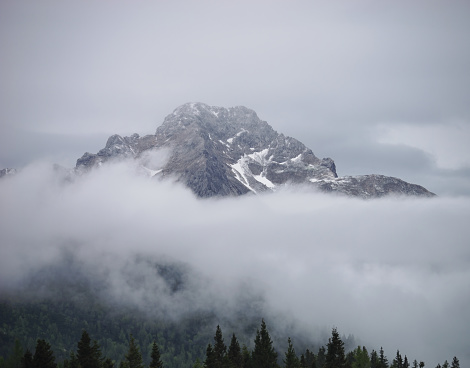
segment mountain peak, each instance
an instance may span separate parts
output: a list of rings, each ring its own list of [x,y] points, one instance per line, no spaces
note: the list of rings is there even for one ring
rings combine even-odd
[[[172,114],[168,115],[165,119],[161,127],[157,128],[157,134],[162,130],[168,129],[173,130],[184,129],[191,125],[195,125],[207,129],[213,129],[219,132],[222,130],[227,134],[233,135],[239,132],[241,128],[246,129],[261,126],[272,128],[265,122],[261,121],[257,116],[256,112],[243,106],[239,106],[228,108],[212,106],[202,103],[187,103],[175,109]]]
[[[275,190],[281,186],[291,184],[302,184],[312,186],[322,191],[339,193],[366,198],[392,194],[434,196],[424,188],[393,178],[375,175],[338,178],[334,161],[330,158],[318,159],[311,150],[298,140],[278,133],[267,122],[260,120],[255,111],[242,106],[228,108],[212,106],[202,103],[187,103],[180,106],[164,119],[163,124],[157,128],[155,135],[123,137],[115,134],[109,138],[104,149],[95,154],[85,153],[77,162],[77,170],[86,171],[111,159],[126,158],[132,157],[138,160],[143,157],[145,152],[164,148],[169,151],[169,160],[160,167],[145,167],[145,162],[140,163],[153,175],[161,178],[170,177],[187,185],[198,197],[229,196]]]
[[[227,111],[232,111],[240,113],[244,113],[250,115],[256,115],[255,111],[244,106],[237,106],[228,108],[215,106],[211,106],[207,104],[199,102],[188,102],[178,107],[173,111],[173,115],[184,114],[184,113],[189,114],[193,114],[197,115],[199,114],[210,113],[216,116],[222,111],[229,112]]]

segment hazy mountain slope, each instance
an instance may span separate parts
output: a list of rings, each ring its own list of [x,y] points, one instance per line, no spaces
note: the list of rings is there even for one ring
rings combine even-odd
[[[0,170],[0,178],[7,176],[14,175],[16,173],[16,169],[9,168],[5,168]]]

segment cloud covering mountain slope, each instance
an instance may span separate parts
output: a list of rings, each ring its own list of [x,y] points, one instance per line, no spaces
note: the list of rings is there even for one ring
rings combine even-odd
[[[369,201],[327,196],[305,190],[280,190],[275,194],[199,201],[184,187],[151,180],[145,175],[135,175],[137,167],[129,161],[107,165],[70,183],[64,183],[48,165],[30,166],[18,174],[0,181],[0,243],[0,290],[14,292],[28,275],[61,261],[65,250],[71,253],[82,267],[99,270],[89,276],[105,282],[108,294],[123,302],[139,305],[143,310],[156,303],[164,310],[173,310],[174,318],[190,309],[236,309],[239,297],[245,293],[261,298],[266,312],[272,315],[289,315],[299,323],[299,329],[312,331],[335,326],[344,334],[351,333],[376,350],[382,345],[391,359],[396,349],[412,358],[421,359],[431,366],[457,355],[463,366],[469,362],[467,343],[469,339],[470,266],[468,217],[470,206],[467,198],[399,199],[384,199]],[[155,300],[145,294],[145,287],[156,287],[152,278],[143,268],[144,289],[131,287],[125,265],[136,256],[184,264],[192,271],[191,291],[176,296],[162,288]]]

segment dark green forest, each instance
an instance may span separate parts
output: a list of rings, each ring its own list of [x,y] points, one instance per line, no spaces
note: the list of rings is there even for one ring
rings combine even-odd
[[[142,368],[146,367],[241,368],[419,368],[425,367],[425,362],[416,359],[412,361],[398,350],[388,358],[383,349],[368,351],[364,345],[349,350],[345,348],[345,336],[341,337],[336,328],[332,329],[331,335],[325,345],[296,351],[294,341],[288,336],[283,352],[276,348],[264,318],[259,326],[250,325],[243,330],[241,341],[233,331],[226,342],[219,324],[213,333],[214,315],[196,316],[176,322],[152,322],[136,313],[112,315],[104,308],[81,309],[69,302],[17,303],[3,300],[0,304],[1,327],[0,336],[0,368]],[[459,361],[455,356],[451,361],[438,364],[435,368],[460,368]],[[255,331],[253,341],[243,341],[254,327]]]
[[[119,309],[115,312],[100,303],[84,307],[70,301],[55,301],[44,300],[32,302],[20,302],[4,301],[0,302],[0,356],[8,357],[14,347],[15,340],[19,341],[23,349],[33,351],[38,339],[43,339],[50,343],[58,362],[68,358],[71,351],[75,350],[84,329],[98,342],[103,355],[116,360],[122,359],[128,350],[129,338],[132,333],[138,343],[145,362],[149,362],[152,345],[154,341],[161,347],[162,356],[168,367],[190,366],[198,357],[203,357],[205,346],[210,336],[213,323],[213,316],[206,314],[194,315],[189,318],[182,318],[178,322],[147,319],[138,310],[130,309]]]

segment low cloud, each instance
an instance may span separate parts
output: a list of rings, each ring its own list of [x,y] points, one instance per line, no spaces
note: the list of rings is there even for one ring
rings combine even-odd
[[[47,164],[30,165],[18,175],[0,180],[0,291],[14,290],[33,272],[59,264],[67,254],[76,266],[95,271],[90,278],[105,283],[107,292],[118,300],[146,308],[155,301],[146,297],[148,289],[159,295],[161,311],[172,310],[175,318],[194,309],[207,310],[215,305],[225,308],[237,308],[236,304],[259,297],[267,313],[287,316],[315,334],[318,329],[337,326],[341,333],[354,335],[376,351],[383,346],[390,360],[398,349],[412,359],[421,359],[431,366],[457,355],[463,366],[470,362],[470,357],[465,345],[470,339],[468,306],[470,302],[470,252],[468,248],[470,207],[469,198],[436,198],[432,199],[394,198],[366,201],[316,193],[303,188],[281,190],[273,194],[206,200],[199,200],[187,189],[173,182],[153,180],[144,175],[136,175],[135,166],[125,162],[106,165],[65,184]],[[150,266],[154,259],[162,265],[178,265],[187,271],[184,291],[175,293],[171,285],[162,281]],[[257,306],[245,304],[247,314]]]

